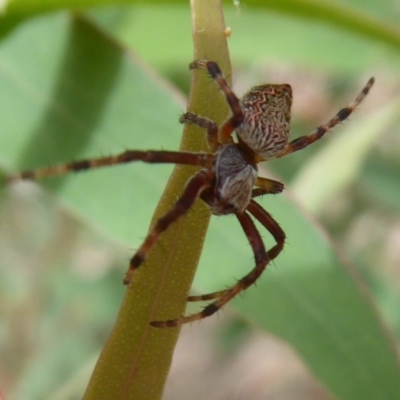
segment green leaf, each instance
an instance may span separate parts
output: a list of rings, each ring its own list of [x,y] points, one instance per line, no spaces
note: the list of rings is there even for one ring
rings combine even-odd
[[[83,20],[62,14],[49,17],[39,17],[25,24],[4,42],[1,49],[1,75],[2,83],[0,116],[4,135],[0,135],[0,145],[2,153],[1,164],[10,171],[14,171],[96,156],[114,154],[129,148],[166,148],[173,149],[178,147],[180,126],[177,120],[183,106],[183,98],[167,89],[164,84],[142,69],[131,55],[124,52],[113,42]],[[164,187],[172,168],[168,166],[149,168],[138,164],[99,171],[94,174],[84,174],[54,179],[43,184],[57,191],[62,202],[90,224],[116,240],[135,245],[132,241],[143,235],[160,192]],[[141,201],[143,194],[137,187],[144,184],[149,186],[149,193],[154,195],[148,209],[136,214],[134,224],[125,216],[131,214],[134,201]],[[103,209],[110,206],[115,210],[119,210],[117,219]],[[51,31],[57,31],[58,35],[50,35]],[[95,197],[87,194],[96,193]]]
[[[397,26],[382,22],[372,15],[342,3],[325,0],[271,0],[265,1],[255,0],[254,4],[282,12],[299,16],[308,19],[323,21],[365,36],[371,39],[379,40],[400,49],[400,32]]]
[[[381,135],[385,133],[398,119],[399,100],[395,100],[381,108],[359,122],[354,120],[346,129],[339,132],[332,137],[323,149],[309,159],[296,176],[291,187],[296,196],[306,208],[316,214],[321,211],[326,202],[356,181],[369,151]]]
[[[286,54],[293,53],[300,57],[302,50],[307,58],[308,51],[298,44],[299,40],[289,40],[294,37],[299,38],[298,26],[310,27],[310,20],[314,22],[313,49],[315,55],[324,54],[318,58],[329,67],[326,58],[331,58],[337,48],[340,54],[349,54],[346,61],[353,66],[357,60],[351,60],[355,50],[362,47],[361,52],[367,55],[372,65],[377,54],[370,55],[367,47],[363,47],[353,36],[357,36],[378,41],[398,50],[400,46],[400,31],[396,25],[394,16],[397,10],[389,4],[382,5],[377,0],[357,8],[338,1],[304,0],[249,0],[245,2],[239,2],[239,7],[233,7],[230,1],[225,3],[232,10],[228,25],[233,26],[233,34],[248,44],[242,50],[254,59],[259,54],[266,54],[269,46],[278,51],[284,50]],[[112,0],[15,0],[10,2],[3,17],[1,30],[6,31],[25,18],[40,13],[68,8],[85,9],[90,7],[115,6],[116,2]],[[164,30],[163,38],[157,35],[159,29],[153,29],[154,24],[138,20],[133,16],[132,22],[125,19],[126,23],[121,25],[121,30],[131,30],[133,25],[144,23],[149,31],[150,35],[141,36],[141,42],[147,42],[146,38],[155,35],[158,41],[162,41],[181,26],[187,19],[179,19],[182,1],[170,1],[165,9],[168,14],[172,6],[177,17],[165,21],[165,28],[170,24],[170,28]],[[159,0],[119,0],[117,4],[122,5],[134,4],[151,8],[157,13],[166,3]],[[185,41],[186,36],[177,35],[174,48],[168,47],[173,53],[184,57],[185,47],[176,42]],[[377,8],[385,18],[376,18]],[[315,33],[321,28],[320,22],[324,23],[320,34]],[[334,34],[338,35],[335,40],[329,40]],[[328,29],[327,24],[333,25],[334,29]],[[388,22],[389,17],[394,19],[392,24]],[[146,47],[151,53],[152,45]],[[155,15],[153,21],[160,21]],[[290,16],[286,20],[282,16]],[[354,51],[349,53],[349,47]],[[249,23],[245,23],[249,16]],[[352,45],[355,40],[357,46]],[[324,40],[325,46],[320,43]],[[130,15],[126,9],[125,14]],[[355,35],[349,35],[349,31]],[[271,36],[274,40],[268,40]],[[340,53],[341,45],[343,53]]]
[[[267,1],[253,8],[250,3],[243,4],[238,9],[231,7],[229,1],[225,10],[226,22],[233,32],[229,40],[231,57],[237,69],[260,64],[267,66],[268,62],[274,65],[281,62],[294,63],[302,69],[319,71],[324,70],[325,74],[350,73],[359,76],[361,70],[376,68],[377,60],[391,60],[389,68],[398,62],[399,56],[396,47],[385,46],[381,41],[372,42],[369,36],[353,30],[349,31],[324,19],[316,18],[310,23],[309,19],[296,8],[277,10],[269,10]],[[165,4],[139,3],[133,7],[114,8],[112,13],[107,9],[98,9],[90,12],[92,16],[128,46],[134,49],[145,59],[153,65],[181,82],[185,82],[184,70],[180,66],[185,63],[189,55],[190,38],[186,35],[190,28],[186,15],[186,8],[180,4]],[[394,15],[388,6],[382,8],[389,15]],[[153,27],[161,19],[163,23],[157,30]],[[353,12],[365,14],[363,7]],[[380,24],[388,26],[387,19]],[[349,21],[349,30],[353,27]]]
[[[326,236],[286,195],[271,197],[266,197],[260,202],[273,216],[286,232],[287,242],[284,250],[253,287],[232,302],[231,306],[240,311],[248,321],[290,343],[300,355],[315,376],[340,399],[360,399],[395,398],[400,396],[400,368],[393,339],[382,324],[367,289],[355,270],[338,255]],[[211,223],[208,237],[195,282],[200,293],[218,290],[232,284],[252,268],[251,251],[237,222],[225,218]],[[274,243],[264,229],[260,229],[269,248]]]

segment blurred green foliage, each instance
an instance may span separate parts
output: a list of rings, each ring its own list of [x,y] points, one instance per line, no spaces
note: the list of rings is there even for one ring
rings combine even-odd
[[[346,125],[306,151],[267,164],[268,173],[282,178],[288,188],[285,195],[260,200],[288,233],[288,246],[257,285],[230,305],[237,310],[241,337],[245,337],[242,320],[250,331],[251,323],[290,342],[303,357],[311,371],[340,399],[400,398],[398,361],[393,341],[382,328],[380,317],[389,331],[399,339],[400,235],[399,199],[400,161],[398,74],[400,57],[394,27],[392,42],[374,34],[378,29],[371,24],[370,34],[325,18],[309,17],[300,10],[314,2],[288,1],[286,11],[280,13],[274,2],[242,2],[239,7],[226,3],[226,22],[233,32],[229,40],[234,70],[234,85],[239,94],[259,82],[286,80],[294,86],[293,137],[305,134],[334,114],[338,108],[352,100],[371,74],[378,80],[368,99]],[[1,192],[0,215],[0,278],[1,320],[0,388],[7,398],[36,399],[80,399],[97,354],[110,331],[124,293],[120,281],[133,247],[138,248],[172,167],[137,164],[44,182],[45,191],[34,185],[16,185]],[[23,2],[18,0],[2,18],[3,34],[0,46],[0,122],[0,164],[5,172],[116,152],[129,148],[177,149],[181,128],[176,120],[185,106],[181,98],[143,63],[127,55],[132,50],[176,86],[187,91],[190,75],[187,66],[193,55],[188,5],[132,2],[138,4],[84,10],[91,22],[90,35],[70,29],[73,19],[64,13],[28,15]],[[194,286],[201,293],[219,289],[245,273],[251,266],[251,251],[235,218],[213,218]],[[347,1],[344,6],[390,28],[399,19],[400,10],[394,1]],[[337,244],[333,245],[302,209],[310,208]],[[108,2],[82,1],[60,3],[80,7]],[[46,9],[49,3],[37,1],[38,11]],[[303,204],[295,206],[290,198],[297,196]],[[264,233],[268,246],[272,240]]]

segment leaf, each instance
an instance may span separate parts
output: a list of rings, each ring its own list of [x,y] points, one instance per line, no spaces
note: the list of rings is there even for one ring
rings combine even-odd
[[[254,60],[259,55],[265,55],[272,50],[282,57],[289,55],[298,59],[313,60],[324,64],[326,68],[338,67],[346,61],[347,68],[354,68],[357,62],[374,65],[376,54],[371,52],[370,39],[387,45],[397,51],[400,47],[400,33],[394,17],[396,10],[394,6],[388,3],[383,6],[377,0],[356,8],[339,1],[303,0],[249,0],[240,2],[238,7],[232,7],[228,25],[233,27],[233,33],[239,42],[243,41],[244,46],[233,48],[233,56],[238,55],[242,61],[245,54]],[[14,0],[9,4],[2,20],[0,32],[7,32],[23,19],[39,13],[65,9],[69,7],[75,9],[86,9],[91,7],[116,6],[115,0]],[[175,32],[185,25],[186,21],[181,1],[170,1],[163,11],[164,34],[161,38],[157,29],[153,29],[153,24],[145,22],[144,18],[137,19],[134,12],[130,21],[128,16],[120,27],[122,37],[127,38],[129,32],[136,31],[135,25],[140,26],[139,33],[132,40],[143,48],[152,53],[153,46],[141,46],[145,43],[154,43],[154,36],[159,43],[170,36],[170,32]],[[156,58],[166,51],[170,51],[174,56],[171,60],[182,60],[187,56],[185,44],[187,36],[177,34],[174,39],[176,46],[158,48],[152,56]],[[166,3],[159,0],[119,0],[118,5],[130,5],[151,6],[150,11],[159,15],[153,21],[161,20],[159,12]],[[312,46],[304,49],[302,37],[311,39]],[[341,62],[337,61],[339,54],[348,54]],[[313,25],[313,33],[310,38],[310,20]],[[143,36],[143,24],[148,32]],[[123,10],[124,14],[129,15],[129,10]],[[361,54],[354,58],[354,51]],[[393,24],[388,23],[388,19],[393,19]],[[382,18],[377,18],[378,11]],[[365,41],[358,40],[357,35]],[[166,62],[162,57],[160,62]],[[273,41],[266,38],[273,37]],[[291,40],[294,36],[298,40]],[[172,13],[172,18],[167,17]],[[322,53],[323,57],[318,56]]]
[[[324,233],[286,196],[264,197],[261,203],[279,223],[287,234],[287,242],[283,252],[266,270],[256,284],[231,303],[248,321],[290,343],[299,354],[316,377],[340,399],[360,399],[395,398],[400,396],[400,384],[398,379],[400,369],[393,339],[382,324],[366,288],[356,271],[339,257]],[[252,268],[251,250],[236,221],[225,218],[212,221],[195,283],[197,289],[200,293],[218,290],[232,284]],[[272,239],[260,228],[268,247],[272,246]]]
[[[133,64],[130,56],[82,19],[71,18],[61,14],[54,16],[35,19],[21,27],[3,44],[0,63],[2,82],[0,117],[4,134],[0,136],[3,166],[13,171],[120,152],[128,148],[178,148],[180,126],[177,120],[183,104],[182,98],[165,89],[165,85],[142,70],[137,61]],[[157,201],[157,195],[164,186],[172,168],[168,166],[150,168],[138,164],[98,171],[94,174],[81,174],[55,179],[42,183],[57,192],[64,205],[101,231],[116,240],[132,245],[132,240],[143,234],[151,215],[151,208],[135,215],[135,224],[125,217],[132,212],[133,201],[142,199],[141,185],[146,184],[153,195],[153,208]],[[116,217],[105,211],[111,205],[114,210],[119,210]],[[39,46],[34,43],[44,43],[42,38],[46,38],[45,45]],[[58,35],[48,35],[57,29]]]
[[[238,8],[229,7],[229,1],[225,8],[226,23],[232,30],[232,35],[229,40],[231,57],[237,69],[249,68],[254,75],[254,65],[258,65],[256,71],[263,70],[270,63],[274,66],[284,63],[296,64],[300,69],[320,71],[324,70],[324,74],[353,73],[354,79],[360,75],[360,71],[371,70],[376,74],[376,62],[390,59],[393,65],[399,57],[396,46],[389,47],[379,40],[373,42],[367,35],[351,30],[353,26],[348,20],[350,32],[328,21],[330,14],[325,12],[325,19],[320,20],[318,12],[311,23],[305,13],[301,14],[296,7],[269,10],[269,2],[265,1],[254,6],[249,2],[244,3]],[[186,34],[190,28],[186,15],[187,9],[181,4],[170,3],[166,4],[139,3],[134,7],[125,7],[113,8],[111,13],[109,9],[97,9],[89,12],[97,21],[125,44],[136,51],[145,59],[164,73],[171,76],[182,85],[187,81],[181,66],[186,63],[188,55],[189,38]],[[380,9],[389,16],[394,14],[389,4],[381,4]],[[365,14],[366,5],[353,12]],[[161,19],[163,23],[157,30],[153,27]],[[380,22],[387,27],[389,17]]]
[[[395,100],[376,111],[362,121],[355,125],[348,125],[347,129],[341,131],[334,135],[324,148],[311,158],[307,162],[297,174],[291,186],[296,196],[306,208],[316,214],[320,212],[326,202],[351,184],[357,179],[368,152],[381,135],[387,131],[398,118],[399,101]]]

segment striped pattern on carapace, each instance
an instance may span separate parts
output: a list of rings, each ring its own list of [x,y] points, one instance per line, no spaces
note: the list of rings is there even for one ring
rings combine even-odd
[[[192,315],[179,317],[164,321],[150,321],[153,327],[172,327],[202,319],[215,313],[239,293],[255,283],[270,262],[279,255],[283,248],[286,234],[272,216],[253,199],[259,195],[281,193],[285,187],[282,183],[257,176],[257,163],[274,158],[279,158],[304,148],[318,140],[328,131],[347,118],[358,106],[367,95],[374,82],[374,78],[370,79],[355,101],[339,111],[331,120],[315,129],[312,133],[289,142],[290,114],[292,99],[292,90],[289,84],[269,84],[254,87],[239,100],[227,83],[217,63],[207,60],[197,60],[190,64],[190,69],[205,68],[225,96],[232,114],[219,128],[214,121],[193,112],[187,112],[181,117],[180,122],[194,124],[206,130],[208,145],[214,154],[165,151],[150,151],[128,150],[118,155],[74,162],[53,167],[27,171],[10,176],[8,180],[23,179],[39,179],[75,171],[79,171],[137,161],[152,163],[170,163],[199,166],[203,168],[189,180],[181,195],[171,209],[155,223],[142,244],[130,261],[130,265],[124,279],[124,284],[129,284],[135,271],[141,266],[162,233],[173,223],[187,212],[198,198],[204,201],[215,215],[235,214],[252,248],[255,260],[254,268],[230,288],[208,294],[188,297],[188,301],[213,301],[201,311]],[[251,216],[255,218],[272,236],[277,244],[267,251]],[[231,136],[235,130],[239,141],[235,142]]]

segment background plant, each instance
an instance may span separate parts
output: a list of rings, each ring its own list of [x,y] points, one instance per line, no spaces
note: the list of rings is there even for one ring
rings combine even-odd
[[[226,20],[233,33],[229,40],[235,73],[234,85],[239,94],[255,83],[284,80],[292,83],[295,93],[293,137],[307,132],[353,98],[368,76],[375,75],[378,81],[368,101],[351,121],[328,139],[310,149],[287,159],[267,164],[268,170],[282,178],[288,187],[286,195],[263,199],[263,205],[271,211],[288,233],[288,247],[257,287],[232,304],[233,317],[228,311],[219,316],[219,329],[208,331],[211,321],[185,328],[189,340],[206,330],[208,347],[223,360],[233,361],[254,338],[254,326],[291,342],[326,389],[343,398],[396,398],[398,368],[391,341],[386,338],[355,273],[363,276],[386,324],[398,338],[399,233],[398,200],[399,159],[397,78],[398,60],[398,32],[389,25],[396,22],[399,13],[394,2],[347,2],[349,6],[362,7],[361,25],[350,18],[361,13],[359,8],[339,14],[330,1],[332,20],[314,2],[296,2],[264,3],[244,3],[238,8],[226,3]],[[110,330],[124,293],[120,283],[127,259],[141,241],[171,169],[165,166],[133,165],[48,183],[44,192],[33,185],[18,186],[3,194],[1,216],[2,360],[13,360],[2,363],[2,389],[16,398],[71,398],[73,392],[80,399],[96,357]],[[115,152],[128,148],[177,148],[181,129],[176,119],[185,106],[174,93],[140,63],[130,63],[122,56],[127,48],[133,48],[146,62],[180,88],[186,91],[190,76],[186,65],[193,58],[188,4],[136,3],[132,6],[85,10],[91,31],[75,31],[75,38],[68,35],[66,14],[40,14],[50,6],[39,1],[27,3],[15,1],[2,20],[1,67],[1,165],[7,170]],[[227,217],[212,220],[194,289],[202,292],[217,289],[247,269],[252,255],[239,227]],[[334,237],[342,257],[358,267],[356,272],[338,259],[336,249],[287,198],[295,195],[314,213]],[[224,398],[217,388],[223,385],[227,398],[235,386],[221,376],[206,386],[199,371],[188,369],[193,381]],[[165,396],[177,397],[173,381]],[[78,77],[81,85],[71,87],[68,83]],[[123,48],[111,41],[107,34],[123,43]],[[52,8],[73,4],[52,2]],[[72,6],[99,5],[93,1]],[[81,61],[75,65],[63,62],[69,59]],[[263,391],[260,384],[254,398]],[[60,135],[68,139],[60,145]]]

